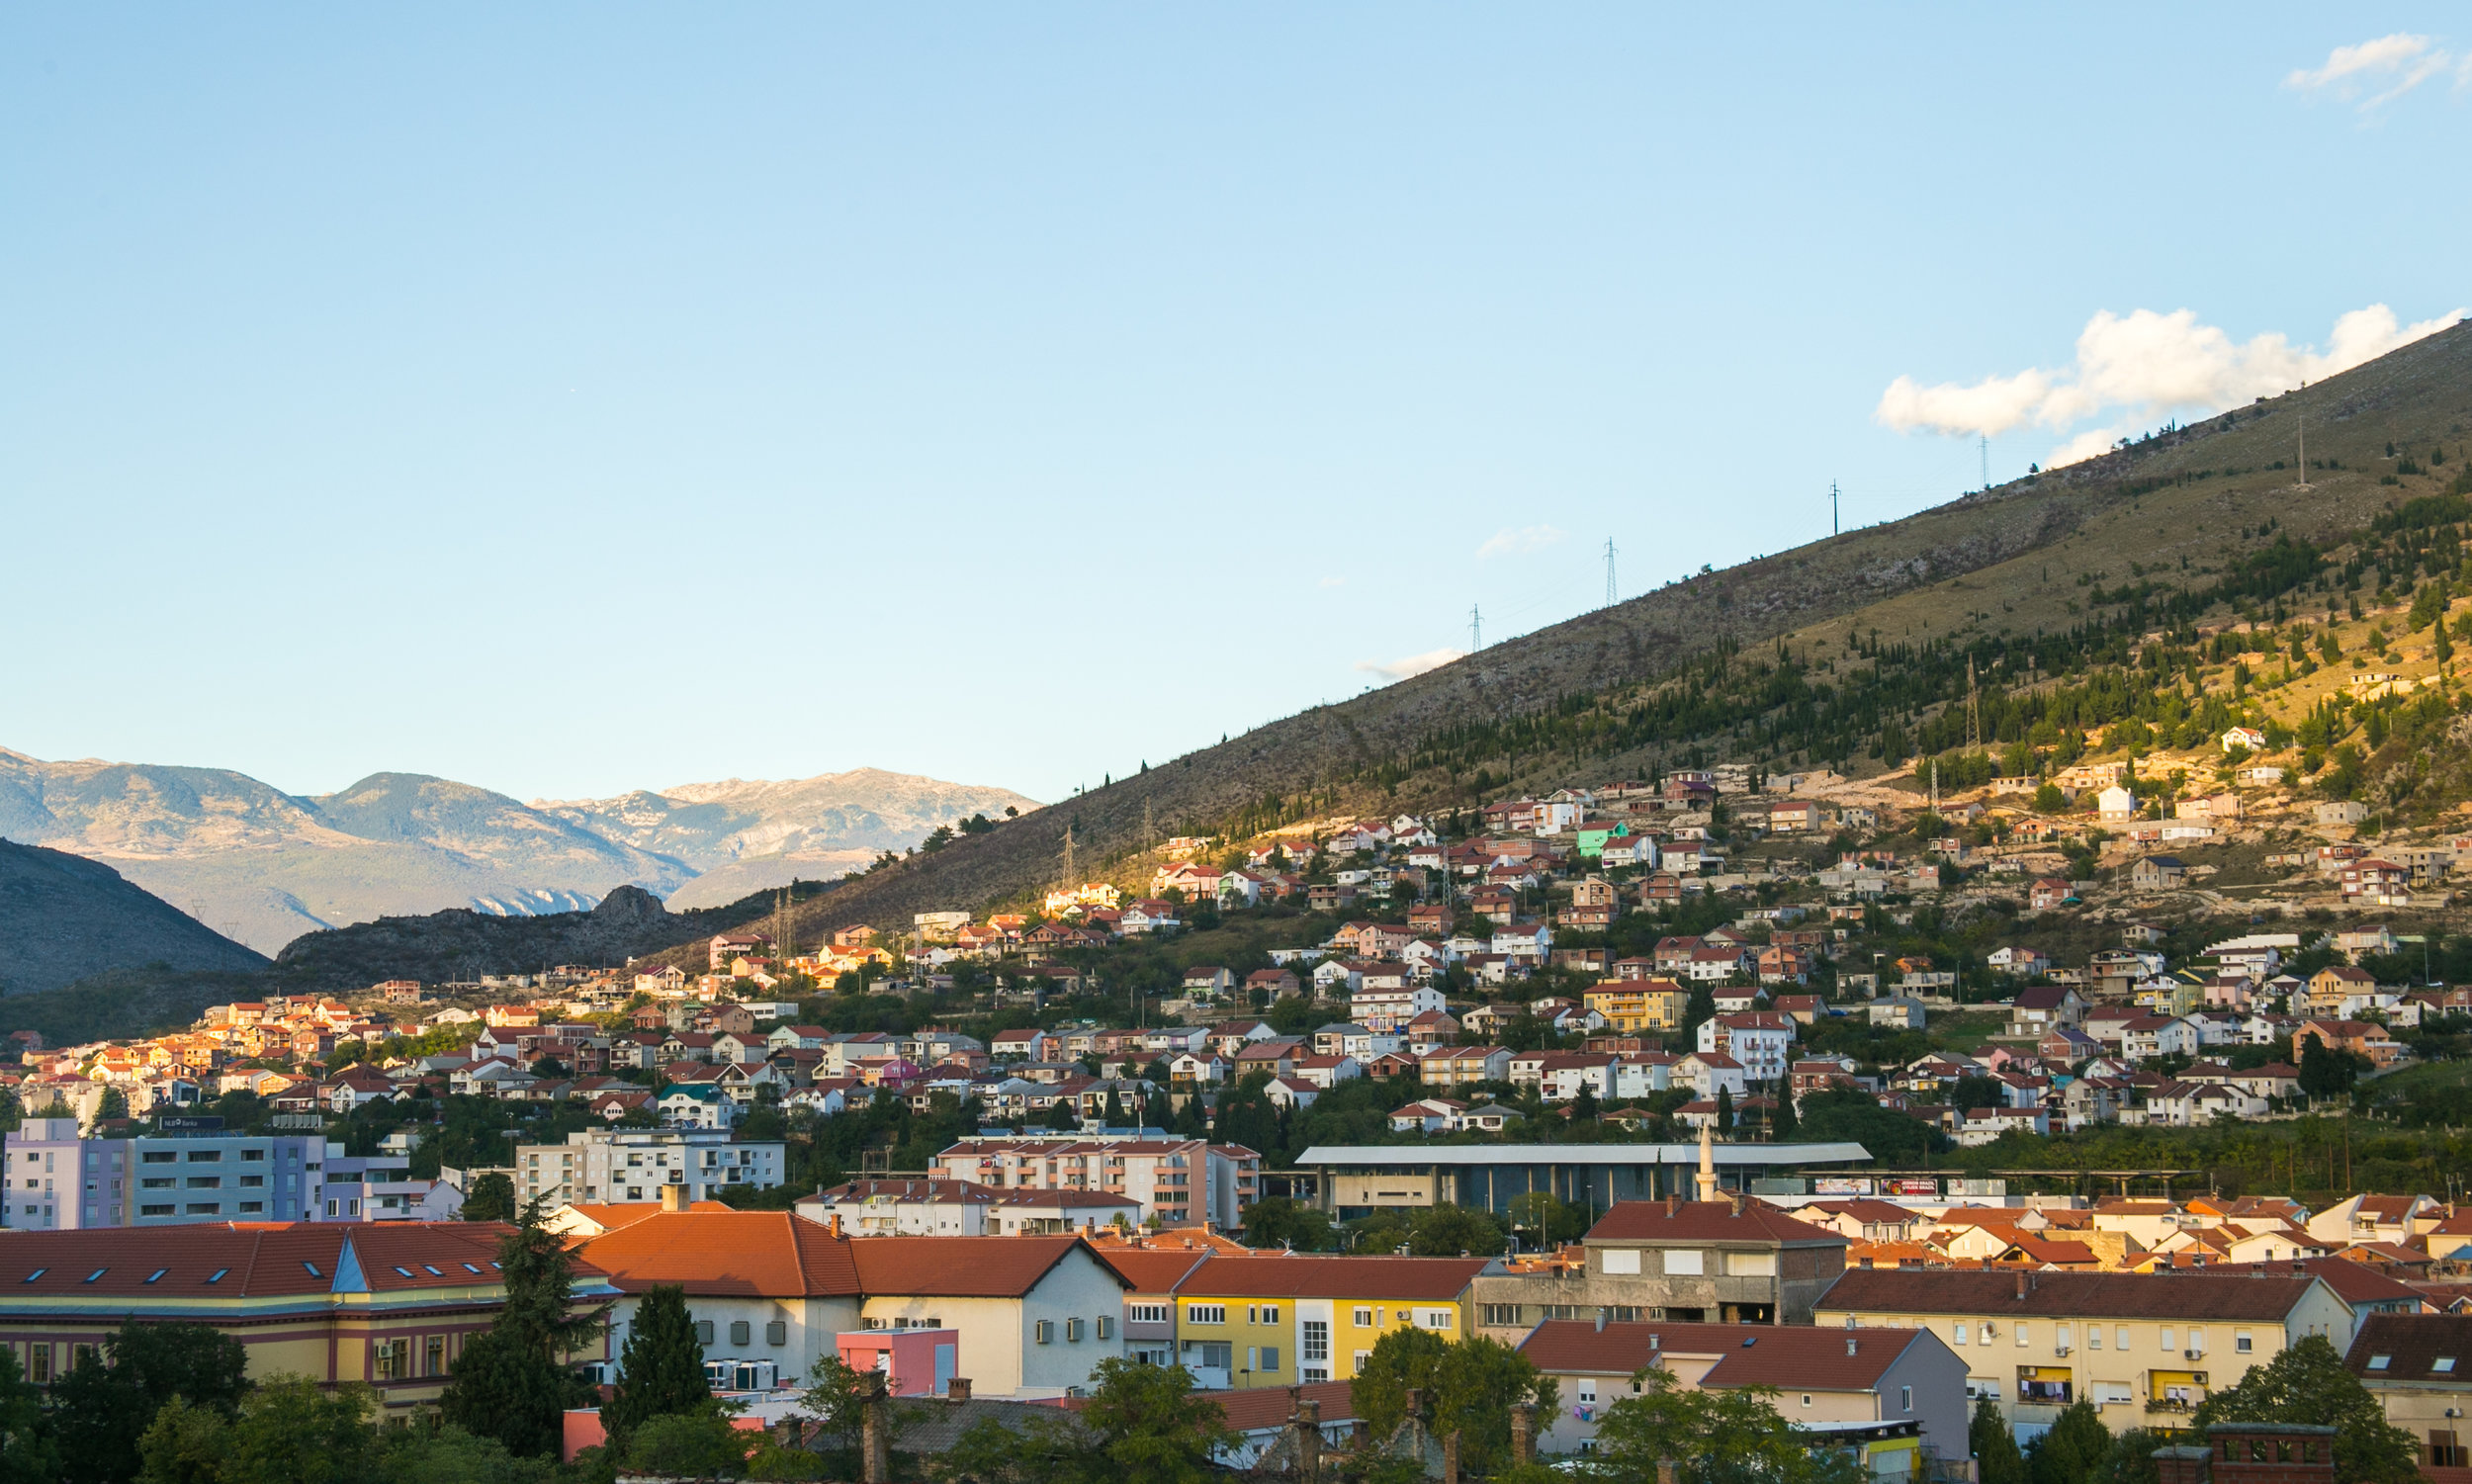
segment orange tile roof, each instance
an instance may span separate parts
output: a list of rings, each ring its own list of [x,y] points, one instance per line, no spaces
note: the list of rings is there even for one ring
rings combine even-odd
[[[1016,1297],[1027,1293],[1053,1268],[1079,1251],[1121,1283],[1127,1281],[1077,1237],[962,1237],[887,1236],[855,1239],[848,1244],[862,1292],[873,1294],[915,1294],[947,1297]]]
[[[1093,1244],[1094,1255],[1120,1277],[1134,1293],[1172,1294],[1185,1277],[1209,1257],[1208,1250],[1134,1247],[1118,1244]]]
[[[848,1239],[837,1239],[823,1226],[785,1212],[746,1211],[660,1212],[578,1244],[578,1250],[605,1270],[620,1290],[638,1294],[657,1284],[679,1285],[691,1296],[853,1296],[862,1291]],[[879,1239],[884,1240],[970,1240],[966,1239]]]
[[[1786,1244],[1843,1246],[1847,1240],[1834,1230],[1800,1221],[1763,1202],[1745,1198],[1738,1208],[1730,1201],[1677,1201],[1669,1208],[1666,1202],[1651,1200],[1618,1201],[1585,1235],[1589,1241],[1666,1240],[1775,1242]]]
[[[1456,1300],[1487,1266],[1489,1259],[1411,1258],[1374,1256],[1288,1255],[1274,1257],[1214,1257],[1188,1276],[1179,1290],[1216,1297],[1369,1298]]]

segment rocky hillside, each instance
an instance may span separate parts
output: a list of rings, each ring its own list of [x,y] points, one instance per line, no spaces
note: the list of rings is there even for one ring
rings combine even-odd
[[[0,840],[0,994],[19,996],[54,990],[105,971],[157,965],[176,970],[245,972],[265,967],[265,958],[225,938],[129,881],[107,865],[59,851]]]
[[[2171,594],[2213,593],[2220,607],[2266,598],[2278,539],[2336,544],[2401,500],[2435,491],[2460,467],[2472,414],[2472,324],[2460,324],[2336,378],[1897,521],[1844,534],[1691,579],[1490,648],[1457,662],[1338,705],[1313,708],[858,880],[799,910],[802,939],[856,920],[905,929],[913,913],[1015,901],[1058,878],[1068,828],[1085,866],[1139,847],[1146,809],[1159,834],[1260,828],[1316,811],[1466,804],[1481,787],[1543,789],[1698,756],[1754,758],[1816,748],[1857,772],[1884,768],[1886,728],[1905,729],[1947,703],[1946,686],[1965,671],[1960,646],[2008,646],[2145,621]],[[1956,657],[1910,685],[1878,660],[1884,647]],[[1749,670],[1795,683],[1768,701],[1743,686]],[[1744,665],[1780,642],[1796,655],[1791,665]],[[2294,465],[2305,420],[2311,468],[2305,490]],[[2457,464],[2415,473],[2440,446]]]
[[[480,976],[539,972],[556,965],[619,966],[630,958],[685,941],[699,941],[763,916],[768,905],[760,898],[727,908],[672,914],[657,898],[638,888],[622,885],[589,911],[512,917],[456,909],[421,917],[397,917],[303,935],[287,945],[274,963],[272,980],[286,991],[351,992],[389,978],[410,978],[433,984],[477,980]]]

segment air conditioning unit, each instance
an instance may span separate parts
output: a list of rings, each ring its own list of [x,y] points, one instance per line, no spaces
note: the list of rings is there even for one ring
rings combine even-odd
[[[2055,1349],[2055,1355],[2059,1357],[2066,1357],[2071,1354],[2072,1347],[2065,1345],[2057,1345]]]
[[[2193,1362],[2202,1357],[2202,1352],[2194,1349],[2184,1350],[2184,1358]]]

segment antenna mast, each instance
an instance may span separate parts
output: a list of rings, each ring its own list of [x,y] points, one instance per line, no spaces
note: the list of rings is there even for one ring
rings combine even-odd
[[[1839,489],[1838,482],[1832,480],[1830,492],[1831,504],[1831,536],[1840,535],[1839,511]]]
[[[1614,606],[1617,601],[1616,561],[1617,548],[1609,536],[1605,550],[1606,571],[1606,583],[1605,606],[1609,607]]]
[[[1987,470],[1987,434],[1979,434],[1982,465],[1982,488],[1987,491],[1990,486]]]

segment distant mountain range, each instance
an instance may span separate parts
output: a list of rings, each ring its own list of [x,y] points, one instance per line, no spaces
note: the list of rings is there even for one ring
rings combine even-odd
[[[508,917],[588,910],[619,885],[637,886],[681,908],[716,905],[792,880],[836,877],[886,849],[907,849],[939,825],[972,813],[1036,808],[1033,801],[1005,789],[954,784],[869,769],[791,782],[732,781],[532,806],[483,788],[425,775],[380,772],[328,796],[292,796],[243,773],[221,769],[81,760],[52,763],[0,748],[0,836],[106,861],[123,876],[225,935],[269,955],[305,931],[456,908]]]

